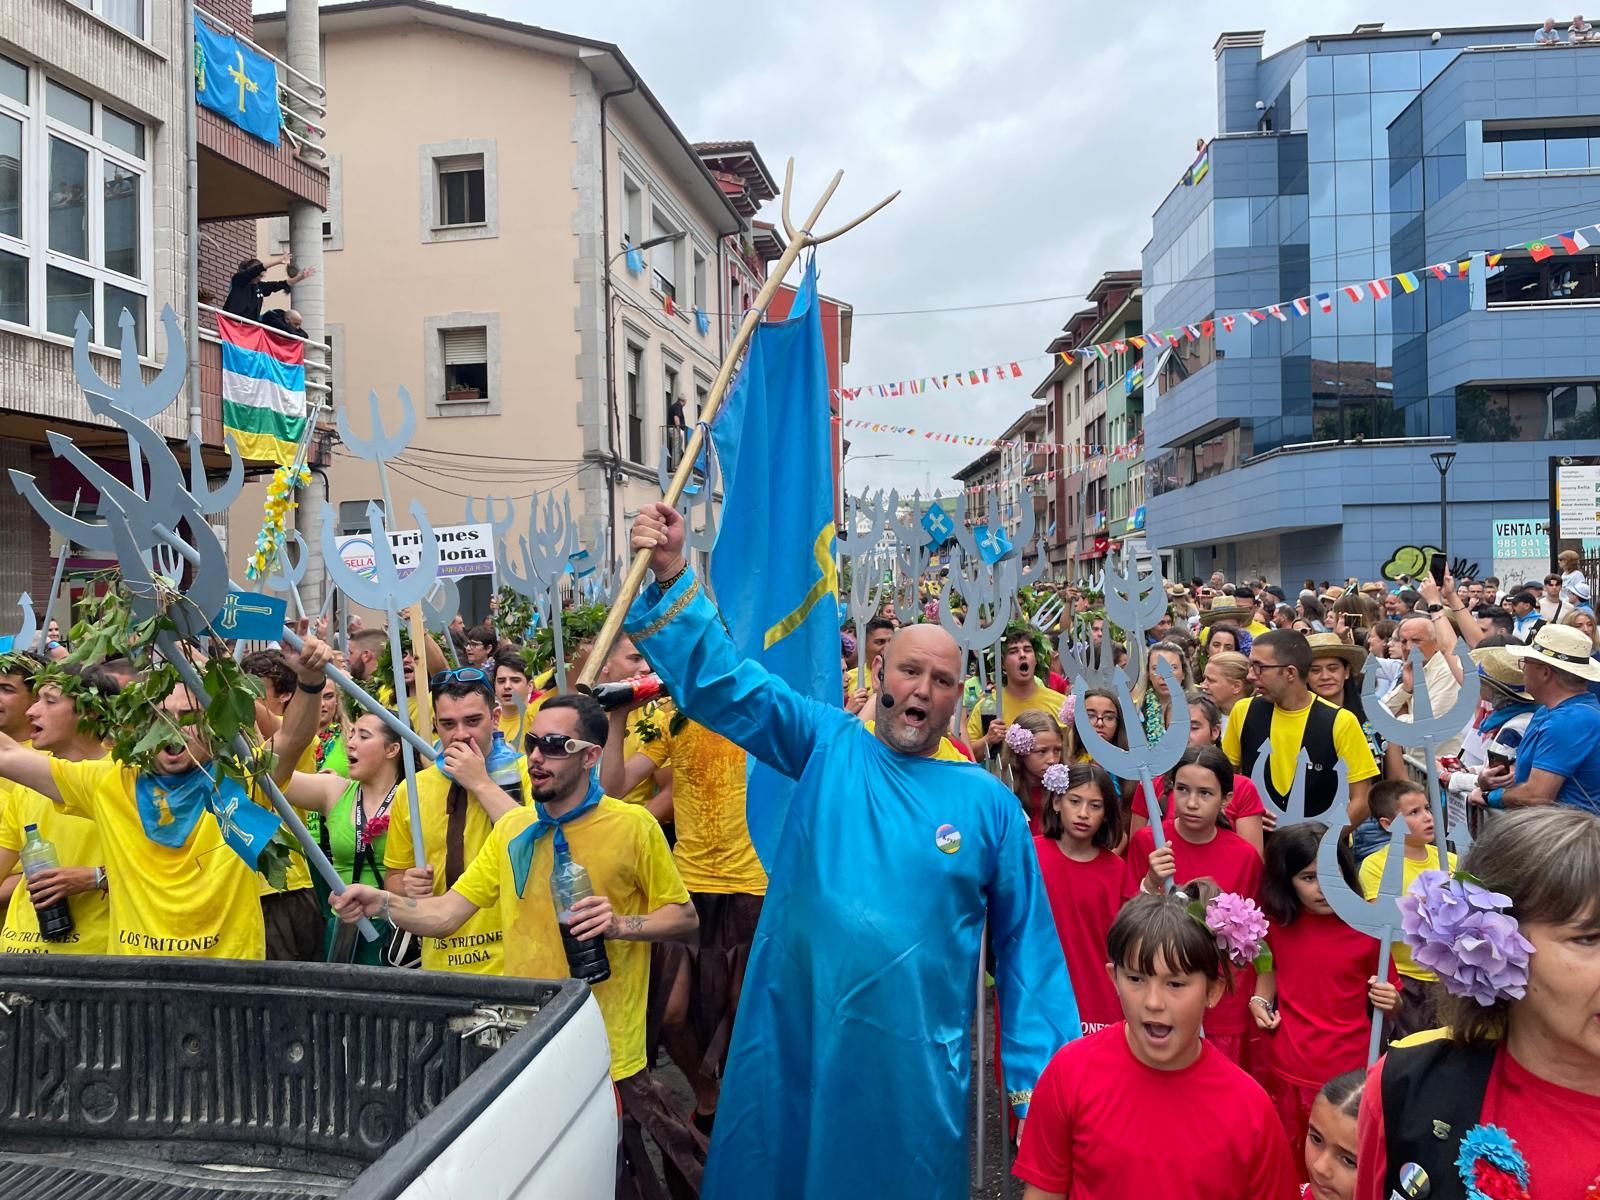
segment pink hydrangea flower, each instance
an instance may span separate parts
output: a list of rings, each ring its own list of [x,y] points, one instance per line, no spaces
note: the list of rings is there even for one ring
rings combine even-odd
[[[1254,962],[1261,951],[1269,926],[1268,920],[1253,900],[1234,893],[1221,893],[1210,901],[1205,910],[1205,924],[1216,936],[1218,945],[1236,965],[1242,966]]]

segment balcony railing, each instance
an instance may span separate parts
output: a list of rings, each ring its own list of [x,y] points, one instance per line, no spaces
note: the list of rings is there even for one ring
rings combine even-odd
[[[328,156],[322,144],[326,139],[326,129],[320,122],[325,121],[327,94],[322,84],[297,70],[207,9],[201,8],[198,15],[208,24],[226,32],[257,53],[273,62],[277,68],[282,133],[301,158],[314,158],[325,164]]]
[[[209,445],[221,445],[224,441],[221,411],[221,340],[215,329],[215,316],[223,310],[200,303],[200,357],[202,408],[202,440]],[[306,339],[305,360],[307,401],[313,425],[331,418],[333,399],[329,344]],[[228,313],[229,318],[283,335],[283,330]]]

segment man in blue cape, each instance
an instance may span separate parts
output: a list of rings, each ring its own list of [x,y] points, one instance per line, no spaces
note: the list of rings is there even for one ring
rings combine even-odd
[[[758,664],[741,658],[682,554],[685,525],[677,511],[657,503],[642,508],[633,526],[632,547],[651,549],[655,579],[628,613],[627,628],[686,716],[722,734],[797,783],[769,870],[769,891],[744,981],[703,1189],[703,1200],[792,1197],[951,1200],[969,1195],[966,1132],[976,974],[985,919],[989,924],[1002,1019],[1000,1045],[1009,1100],[1021,1119],[1046,1061],[1080,1029],[1076,1006],[1022,808],[1011,793],[978,767],[935,758],[958,701],[962,665],[954,639],[934,625],[899,631],[877,664],[878,705],[873,730],[842,709],[801,697]]]

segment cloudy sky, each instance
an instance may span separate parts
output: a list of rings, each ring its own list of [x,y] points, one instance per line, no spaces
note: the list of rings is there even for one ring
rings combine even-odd
[[[903,194],[888,209],[822,252],[822,287],[857,309],[847,383],[866,384],[1024,359],[1024,379],[953,394],[855,401],[845,415],[941,431],[996,436],[1031,403],[1030,392],[1048,369],[1042,351],[1102,271],[1138,267],[1152,212],[1192,159],[1195,139],[1216,133],[1214,41],[1223,30],[1265,29],[1267,54],[1314,33],[1348,32],[1359,22],[1387,18],[1392,29],[1513,22],[1524,16],[1530,31],[1547,15],[1477,0],[1396,4],[1367,0],[1324,0],[1314,7],[1273,0],[1224,7],[1158,0],[1138,6],[1043,0],[817,0],[792,6],[702,0],[465,0],[460,6],[618,43],[691,140],[752,138],[780,182],[786,157],[796,158],[795,205],[804,212],[836,167],[846,174],[827,215],[843,220],[898,187]],[[896,435],[849,430],[853,453],[848,486],[951,487],[950,474],[978,452]]]

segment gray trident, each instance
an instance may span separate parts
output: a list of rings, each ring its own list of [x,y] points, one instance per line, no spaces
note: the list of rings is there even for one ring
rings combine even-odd
[[[273,569],[262,581],[268,589],[280,593],[289,592],[294,600],[297,617],[304,619],[306,613],[299,587],[307,572],[309,565],[306,546],[302,535],[296,530],[288,530],[285,535],[284,542],[275,558]],[[296,552],[291,558],[289,551],[291,545],[296,546]]]
[[[401,413],[400,426],[391,434],[384,425],[379,398],[375,390],[369,391],[369,408],[372,436],[367,439],[357,437],[350,429],[346,408],[342,406],[336,411],[336,424],[341,439],[357,457],[376,463],[377,467],[385,517],[390,523],[396,519],[389,482],[388,461],[400,455],[408,446],[416,425],[416,412],[408,390],[402,385],[398,390]],[[335,552],[330,555],[325,544],[324,551],[330,562],[340,556]],[[325,520],[324,529],[330,527]]]
[[[1158,623],[1168,604],[1163,578],[1157,570],[1141,576],[1136,562],[1128,562],[1126,571],[1117,564],[1107,565],[1104,576],[1104,600],[1108,626],[1114,625],[1122,629],[1127,639],[1129,666],[1136,682],[1145,678],[1147,656],[1144,650],[1144,632]]]
[[[849,612],[855,627],[858,661],[856,691],[868,688],[866,673],[870,665],[865,658],[866,651],[865,636],[867,622],[876,615],[881,605],[885,588],[882,579],[883,572],[880,561],[874,557],[852,559],[852,573],[849,600]]]
[[[1443,713],[1434,714],[1423,680],[1423,661],[1419,650],[1412,649],[1409,658],[1413,682],[1411,721],[1401,720],[1381,704],[1376,691],[1376,672],[1368,674],[1363,691],[1364,709],[1374,730],[1388,741],[1402,746],[1421,747],[1425,766],[1426,789],[1435,827],[1435,837],[1441,869],[1448,864],[1448,840],[1436,761],[1436,745],[1457,736],[1474,716],[1479,698],[1475,685],[1476,669],[1463,640],[1457,639],[1456,650],[1465,683],[1459,690],[1455,703]]]
[[[331,506],[325,500],[322,525],[322,549],[326,567],[339,589],[356,602],[374,610],[386,610],[397,714],[407,721],[409,709],[403,666],[404,652],[400,626],[399,611],[419,602],[431,589],[437,575],[439,555],[437,540],[420,503],[413,500],[409,510],[421,534],[418,566],[408,577],[400,578],[386,526],[376,503],[368,503],[368,517],[372,534],[374,565],[372,577],[366,579],[347,565],[339,554],[335,534],[336,523]],[[416,754],[408,741],[403,752],[412,830],[414,861],[419,864],[426,862],[416,784]],[[425,663],[423,647],[414,647],[416,663]]]
[[[1403,818],[1391,822],[1389,849],[1377,893],[1371,902],[1352,891],[1346,882],[1339,861],[1339,845],[1343,832],[1342,820],[1331,820],[1319,846],[1317,865],[1318,884],[1329,905],[1345,924],[1376,939],[1380,945],[1376,976],[1380,982],[1385,981],[1389,970],[1392,940],[1401,927],[1401,915],[1397,902],[1404,893],[1404,840],[1408,828]],[[1335,768],[1337,777],[1335,799],[1329,814],[1345,813],[1348,803],[1347,767],[1340,759]],[[1382,1013],[1374,1010],[1369,1043],[1369,1066],[1377,1060],[1382,1041]]]
[[[1299,753],[1294,776],[1290,788],[1284,797],[1284,804],[1280,807],[1269,781],[1270,753],[1259,753],[1250,776],[1265,809],[1273,818],[1272,830],[1277,831],[1315,819],[1307,816],[1305,809],[1306,803],[1305,788],[1310,759],[1309,753],[1303,747]]]
[[[175,311],[168,303],[163,306],[161,317],[168,350],[167,360],[154,379],[146,384],[140,367],[136,322],[127,309],[122,308],[118,321],[120,332],[120,367],[117,385],[110,384],[98,373],[89,356],[88,347],[91,323],[82,311],[76,318],[73,363],[75,377],[92,411],[105,416],[97,398],[145,422],[164,411],[178,395],[187,374],[189,362],[186,344]],[[130,439],[130,479],[134,492],[143,492],[139,446]]]
[[[530,504],[528,535],[518,538],[526,573],[524,583],[544,589],[548,601],[552,631],[554,666],[558,691],[565,693],[567,686],[562,629],[562,606],[561,583],[570,559],[579,549],[577,529],[571,513],[570,496],[564,494],[558,510],[553,493],[545,497],[541,522],[537,505]]]
[[[1170,724],[1154,744],[1148,742],[1138,707],[1133,700],[1126,675],[1116,671],[1114,685],[1119,699],[1121,728],[1126,731],[1129,748],[1123,749],[1108,742],[1096,731],[1089,717],[1085,700],[1086,689],[1084,677],[1074,680],[1074,724],[1083,747],[1092,759],[1116,778],[1140,780],[1155,848],[1160,849],[1166,844],[1162,821],[1162,810],[1156,801],[1154,778],[1168,772],[1177,764],[1188,744],[1188,714],[1185,705],[1171,704]],[[1181,699],[1182,691],[1174,671],[1165,658],[1157,657],[1156,667],[1166,684],[1170,696]]]
[[[459,587],[455,579],[442,577],[435,581],[435,586],[421,601],[425,627],[441,636],[452,666],[459,666],[453,638],[449,635],[449,624],[459,612],[460,606]]]
[[[17,634],[10,640],[13,651],[24,651],[33,649],[37,641],[40,630],[31,597],[25,590],[19,597],[17,602],[22,614],[22,622]]]
[[[194,557],[194,547],[184,557],[196,565],[196,584],[182,597],[178,612],[170,612],[178,629],[201,630],[209,627],[211,615],[220,608],[228,588],[226,557],[215,539]],[[127,514],[114,505],[107,522],[134,614],[142,621],[155,616],[159,610],[157,584],[145,561],[143,550],[132,534]],[[304,856],[335,894],[343,892],[345,885],[269,773],[258,781],[281,820],[298,842]],[[208,706],[211,701],[200,677],[179,642],[180,633],[168,629],[156,634],[155,643],[163,658],[173,666],[198,705]],[[230,747],[236,755],[248,760],[251,751],[242,734],[235,733]],[[358,924],[362,934],[368,941],[376,940],[377,931],[365,918]]]
[[[491,526],[493,543],[496,549],[495,568],[491,580],[491,586],[494,592],[499,591],[501,564],[503,557],[504,535],[511,529],[515,514],[515,505],[509,497],[500,497],[506,506],[503,515],[498,513],[496,496],[488,495],[483,498],[487,517],[480,519],[477,515],[477,500],[473,497],[467,497],[464,516],[467,524],[487,523]]]

